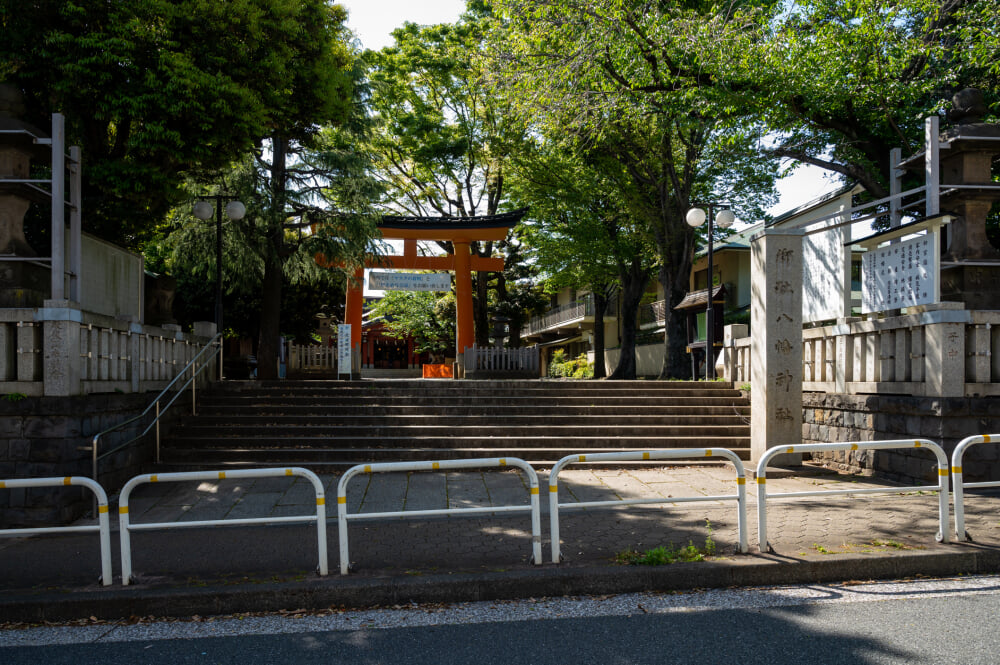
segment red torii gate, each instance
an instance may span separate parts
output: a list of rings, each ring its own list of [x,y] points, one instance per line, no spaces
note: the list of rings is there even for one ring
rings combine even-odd
[[[471,272],[501,272],[504,267],[504,259],[473,256],[469,245],[475,241],[499,241],[505,239],[509,230],[521,220],[528,209],[521,209],[509,213],[478,217],[441,217],[435,218],[392,216],[384,216],[378,226],[384,239],[404,240],[403,256],[374,257],[366,262],[365,268],[377,267],[399,269],[454,271],[456,275],[456,351],[459,361],[463,358],[465,350],[474,344],[474,327]],[[359,364],[361,351],[363,302],[363,269],[359,268],[348,284],[346,303],[346,323],[351,326],[352,364]],[[417,256],[417,240],[434,241],[450,241],[455,249],[453,254],[440,257]],[[316,260],[321,265],[330,265],[317,254]]]

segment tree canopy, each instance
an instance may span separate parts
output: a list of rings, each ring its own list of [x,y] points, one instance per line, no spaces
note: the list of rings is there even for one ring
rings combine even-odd
[[[0,7],[0,78],[21,88],[29,106],[29,119],[46,128],[48,115],[58,110],[67,116],[69,141],[83,146],[85,222],[87,229],[109,240],[134,247],[143,231],[152,228],[181,197],[185,173],[212,173],[244,155],[278,128],[312,133],[319,124],[342,117],[350,100],[349,52],[343,31],[344,9],[321,0],[241,0],[223,3],[206,0],[2,0]]]

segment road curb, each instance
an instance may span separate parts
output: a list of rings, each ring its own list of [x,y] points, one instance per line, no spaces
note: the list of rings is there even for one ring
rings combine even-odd
[[[771,554],[733,557],[717,561],[658,566],[544,567],[500,572],[380,576],[359,575],[267,584],[216,585],[195,587],[136,586],[62,592],[6,591],[0,599],[0,622],[27,622],[60,621],[90,617],[106,620],[136,616],[183,617],[300,609],[315,610],[337,607],[354,608],[432,602],[443,603],[573,595],[611,594],[644,591],[679,591],[699,588],[746,587],[862,580],[895,579],[918,576],[936,577],[963,574],[1000,572],[1000,549],[971,545],[953,545],[928,551],[881,554],[844,554],[798,557]]]

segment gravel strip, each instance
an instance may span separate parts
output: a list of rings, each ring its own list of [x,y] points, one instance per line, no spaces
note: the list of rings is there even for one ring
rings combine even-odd
[[[761,609],[816,604],[870,602],[894,599],[993,593],[1000,591],[1000,576],[964,576],[945,579],[908,580],[896,582],[861,582],[738,589],[723,589],[676,593],[638,593],[608,596],[544,598],[509,601],[486,601],[445,605],[413,605],[358,611],[332,609],[318,612],[294,611],[264,615],[241,615],[221,617],[196,617],[180,620],[146,619],[128,622],[95,622],[85,625],[0,626],[0,647],[32,646],[121,641],[146,641],[258,634],[273,634],[367,630],[456,624],[546,620],[587,617],[624,616],[719,609]]]

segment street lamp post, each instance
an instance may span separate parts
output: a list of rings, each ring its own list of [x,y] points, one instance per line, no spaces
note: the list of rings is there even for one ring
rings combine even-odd
[[[715,376],[714,360],[714,320],[713,247],[713,215],[718,204],[707,204],[708,212],[701,208],[695,207],[689,209],[686,215],[686,222],[693,228],[698,228],[708,219],[708,226],[707,233],[708,239],[707,294],[706,329],[706,380],[714,380]],[[724,229],[729,228],[735,221],[735,214],[729,208],[721,208],[714,216],[714,223]]]
[[[241,220],[246,214],[246,206],[232,196],[222,195],[214,195],[212,196],[205,196],[193,205],[193,213],[195,217],[206,221],[212,218],[213,212],[210,200],[215,200],[216,239],[215,254],[215,321],[218,334],[223,332],[222,279],[222,201],[228,201],[224,211],[230,220]]]

